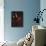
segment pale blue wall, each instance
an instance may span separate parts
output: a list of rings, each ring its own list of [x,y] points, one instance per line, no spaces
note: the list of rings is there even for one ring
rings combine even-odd
[[[40,0],[4,0],[5,3],[4,4],[5,8],[4,6],[4,29],[5,33],[4,31],[5,39],[5,40],[12,41],[17,41],[21,38],[25,36],[31,29],[33,22],[32,22],[34,17],[36,16],[35,13],[37,10],[38,9],[40,9]],[[17,27],[13,28],[11,26],[11,11],[15,11],[14,10],[16,11],[17,9],[20,10],[22,10],[24,13],[23,17],[24,16],[23,20],[24,18],[24,27],[20,28],[15,28]]]
[[[43,21],[44,22],[40,21],[40,25],[45,26],[46,28],[46,10],[43,12],[42,18],[43,16]],[[41,0],[40,3],[40,10],[43,11],[41,10],[46,9],[46,4],[46,0]]]

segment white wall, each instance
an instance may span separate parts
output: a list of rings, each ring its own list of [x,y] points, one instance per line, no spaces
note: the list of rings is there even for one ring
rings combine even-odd
[[[3,9],[4,5],[4,0],[0,0],[0,42],[4,41],[4,7]]]

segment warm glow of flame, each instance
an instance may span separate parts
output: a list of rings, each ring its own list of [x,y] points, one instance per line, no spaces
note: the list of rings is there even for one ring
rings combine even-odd
[[[16,19],[18,17],[17,13],[16,15]]]

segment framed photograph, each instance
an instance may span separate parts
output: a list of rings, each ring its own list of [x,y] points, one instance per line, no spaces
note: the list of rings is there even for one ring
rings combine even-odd
[[[12,11],[11,14],[11,26],[14,27],[23,27],[23,11]]]

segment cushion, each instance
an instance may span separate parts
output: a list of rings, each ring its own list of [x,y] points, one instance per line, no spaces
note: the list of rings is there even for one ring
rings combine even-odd
[[[23,46],[24,41],[25,37],[23,38],[22,38],[17,42],[17,46]]]

